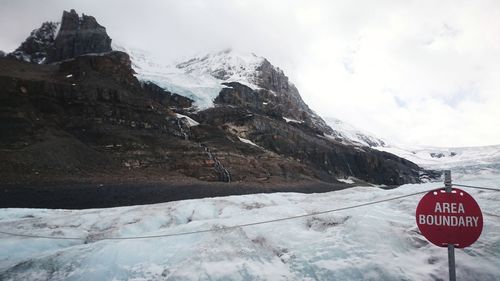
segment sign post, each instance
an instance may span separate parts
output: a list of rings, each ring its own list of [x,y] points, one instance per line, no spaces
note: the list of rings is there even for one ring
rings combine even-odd
[[[456,277],[455,258],[455,245],[453,244],[448,244],[447,246],[448,250],[448,254],[449,274],[449,280],[452,281],[456,281]],[[445,189],[447,193],[451,193],[452,189],[451,175],[451,171],[449,170],[445,170],[444,173],[444,179]]]
[[[429,192],[423,196],[418,205],[416,211],[416,222],[421,233],[432,243],[440,247],[446,247],[448,251],[449,277],[451,281],[456,281],[455,258],[455,248],[464,248],[469,246],[475,242],[479,237],[482,231],[483,225],[483,218],[481,210],[474,198],[466,192],[460,189],[452,188],[451,175],[451,171],[444,171],[445,179],[445,188],[437,189]]]

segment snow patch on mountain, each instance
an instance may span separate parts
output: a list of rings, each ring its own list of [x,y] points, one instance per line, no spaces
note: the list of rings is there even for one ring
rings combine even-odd
[[[291,118],[283,117],[282,118],[288,123],[295,123],[300,124],[304,122],[302,121],[296,120]]]
[[[262,149],[262,147],[261,147],[250,140],[245,138],[239,137],[238,138],[239,140],[244,143],[257,147]]]
[[[176,116],[178,119],[182,119],[186,120],[188,126],[191,127],[198,126],[200,123],[196,121],[188,116],[177,113],[176,112]]]

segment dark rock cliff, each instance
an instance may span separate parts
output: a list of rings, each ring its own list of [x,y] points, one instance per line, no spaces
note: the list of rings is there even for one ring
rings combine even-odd
[[[86,15],[79,16],[74,9],[69,12],[65,11],[64,12],[60,23],[48,22],[43,23],[41,27],[32,31],[30,35],[16,50],[8,55],[9,57],[28,62],[37,63],[50,63],[72,58],[80,55],[94,53],[105,53],[111,51],[111,39],[107,34],[105,28],[98,23],[94,17]]]
[[[92,53],[103,53],[111,51],[111,38],[107,35],[106,30],[103,26],[99,25],[94,17],[85,15],[80,16],[73,9],[69,12],[64,11],[60,29],[54,41],[53,46],[49,49],[47,61],[52,62],[59,61],[85,54]]]
[[[411,162],[388,153],[384,153],[365,147],[357,147],[340,143],[323,136],[322,131],[318,128],[305,122],[300,123],[288,122],[282,118],[281,111],[271,107],[271,100],[267,105],[263,105],[262,98],[266,99],[270,97],[265,90],[253,91],[249,88],[238,83],[228,83],[232,88],[224,88],[215,101],[221,106],[198,113],[197,118],[207,123],[221,126],[228,132],[253,141],[260,146],[281,155],[292,158],[313,168],[318,177],[328,181],[334,178],[353,176],[371,182],[393,185],[419,181],[420,168]]]
[[[99,176],[120,181],[124,179],[173,180],[186,177],[207,181],[226,180],[219,172],[229,169],[231,181],[247,181],[313,179],[315,174],[304,165],[259,148],[242,143],[238,138],[211,124],[202,124],[192,127],[184,118],[177,116],[176,111],[188,115],[192,100],[164,91],[165,97],[160,94],[162,90],[154,86],[140,83],[134,77],[125,53],[112,52],[104,55],[95,56],[85,55],[58,64],[46,65],[30,64],[7,59],[0,59],[0,155],[0,168],[1,182],[29,182],[67,180],[77,181]]]

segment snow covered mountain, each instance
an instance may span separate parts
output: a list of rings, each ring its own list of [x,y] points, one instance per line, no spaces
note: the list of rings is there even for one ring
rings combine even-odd
[[[223,83],[237,82],[256,91],[267,89],[274,95],[282,96],[286,95],[285,99],[279,99],[278,102],[287,102],[295,105],[283,116],[286,120],[298,123],[307,122],[321,130],[325,137],[347,144],[366,146],[383,146],[386,142],[368,134],[360,131],[337,119],[331,118],[327,123],[304,103],[298,91],[285,75],[282,70],[274,66],[266,59],[251,53],[246,53],[228,49],[193,58],[179,63],[165,64],[146,51],[124,47],[126,44],[112,44],[112,49],[129,53],[138,80],[153,82],[166,90],[193,99],[198,110],[214,107],[214,101],[223,88],[229,87]],[[75,49],[62,50],[68,36],[68,31],[64,31],[65,36],[57,37],[61,25],[60,22],[46,22],[39,28],[34,30],[18,49],[7,55],[28,62],[41,63],[58,60],[49,56],[56,56],[54,50],[60,49],[58,56],[72,56],[82,53],[87,53],[94,50],[87,50],[84,35],[75,34],[78,39],[75,44]],[[93,34],[94,38],[100,38],[91,44],[99,47],[97,53],[111,50],[107,46],[111,41],[105,32],[105,28],[99,25],[93,17],[84,15],[80,18],[73,9],[63,15],[63,21],[72,22],[69,26],[78,25],[91,27],[86,33]],[[263,105],[268,105],[270,101],[263,101]]]
[[[228,87],[223,83],[237,82],[255,90],[270,88],[263,80],[262,75],[263,65],[268,65],[277,73],[284,76],[283,70],[273,66],[264,58],[251,53],[240,52],[230,49],[226,49],[218,52],[196,57],[184,62],[172,64],[160,64],[154,56],[145,51],[128,48],[115,44],[112,49],[123,51],[130,54],[133,67],[141,81],[150,81],[172,92],[179,93],[194,100],[198,109],[205,109],[215,106],[214,101],[222,89]],[[347,144],[361,146],[371,147],[386,146],[385,141],[369,133],[360,130],[347,123],[333,117],[325,118],[326,124],[322,125],[325,137]],[[305,105],[297,91],[293,92],[294,98],[316,122],[323,123],[322,119]],[[300,116],[296,119],[290,116],[284,117],[286,121],[298,123],[304,122]]]

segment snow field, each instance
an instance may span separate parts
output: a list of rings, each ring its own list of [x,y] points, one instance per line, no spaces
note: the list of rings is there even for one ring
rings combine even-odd
[[[97,241],[103,237],[123,237],[164,234],[217,228],[309,213],[353,205],[440,187],[439,183],[407,185],[394,190],[383,190],[372,187],[360,187],[322,194],[277,193],[190,200],[151,205],[75,211],[62,210],[0,209],[0,229],[18,233],[71,237],[86,237],[85,241],[34,239],[0,235],[0,280],[8,280],[248,280],[431,280],[447,277],[447,250],[428,243],[418,232],[415,222],[414,212],[421,195],[370,206],[305,218],[220,231],[164,238],[109,241]],[[498,209],[499,193],[468,189],[483,209],[485,226],[481,238],[470,248],[456,251],[457,275],[465,280],[495,280],[499,275],[500,214]]]

